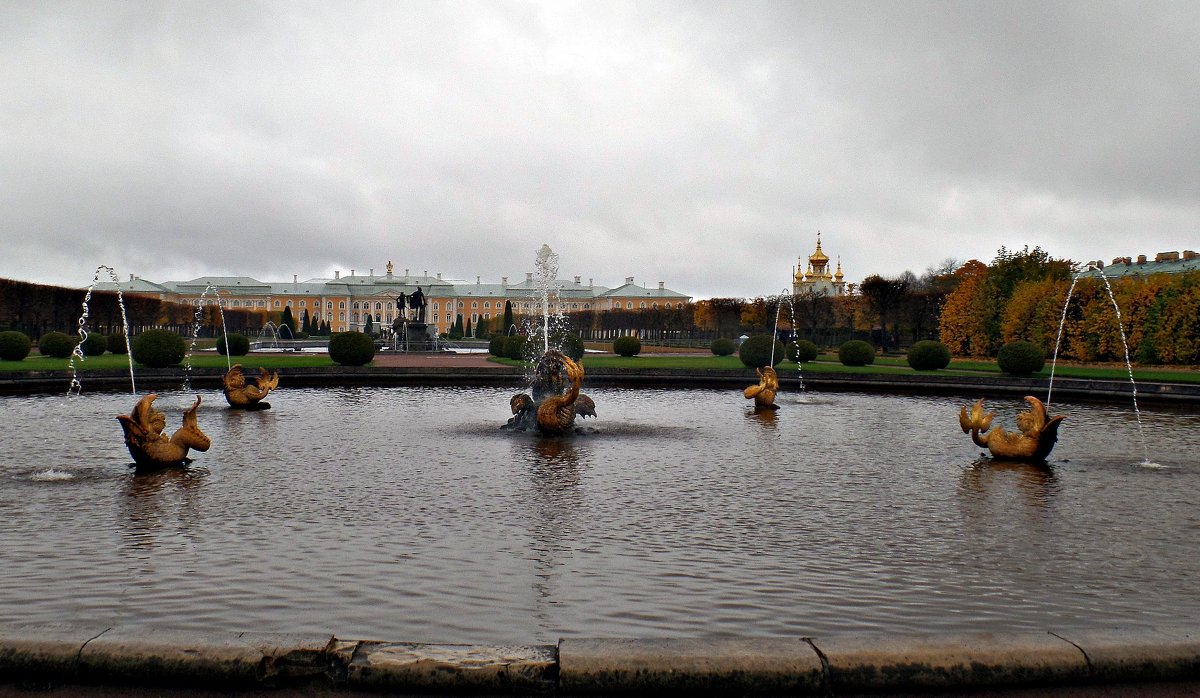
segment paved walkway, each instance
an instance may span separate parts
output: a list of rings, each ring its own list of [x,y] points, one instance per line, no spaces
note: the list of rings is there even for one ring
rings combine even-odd
[[[504,365],[489,361],[489,353],[450,353],[446,352],[432,353],[377,352],[372,361],[372,366],[389,368],[412,367],[448,367],[453,368],[474,367],[501,369],[508,369]]]

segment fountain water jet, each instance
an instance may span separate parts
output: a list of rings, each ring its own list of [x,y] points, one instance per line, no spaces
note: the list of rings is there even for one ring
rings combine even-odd
[[[567,357],[559,347],[550,347],[550,337],[555,327],[561,328],[564,317],[561,311],[552,315],[551,292],[554,288],[558,267],[558,256],[544,243],[537,253],[535,265],[536,285],[541,295],[542,316],[540,326],[543,339],[543,352],[540,357],[529,356],[531,394],[521,392],[509,399],[513,417],[501,428],[521,431],[538,430],[541,434],[554,435],[571,431],[576,416],[596,416],[594,400],[579,391],[584,373],[582,365]],[[531,338],[535,332],[531,322],[526,318],[526,336]],[[531,350],[527,343],[526,354],[535,354],[537,350]]]
[[[72,375],[68,393],[78,395],[83,388],[78,376],[76,361],[86,361],[82,347],[88,335],[86,325],[89,314],[89,305],[95,285],[99,282],[101,271],[105,269],[116,287],[118,302],[121,311],[124,336],[127,343],[126,353],[129,365],[131,393],[136,394],[132,353],[128,348],[129,337],[130,333],[127,313],[119,283],[119,279],[114,269],[106,265],[98,265],[92,281],[88,287],[82,305],[82,313],[77,323],[77,332],[79,336],[79,341],[73,349],[69,364]]]
[[[228,335],[219,292],[212,284],[208,284],[197,301],[192,330],[192,339],[185,359],[185,376],[182,390],[186,392],[191,391],[192,359],[195,352],[202,321],[205,306],[204,299],[211,292],[215,295],[222,333],[225,342],[227,365],[227,371],[232,370],[228,340]]]
[[[1137,386],[1134,378],[1129,349],[1123,326],[1121,313],[1109,280],[1104,274],[1099,273],[1115,312],[1117,328],[1123,347],[1125,365],[1131,387],[1132,402],[1144,457],[1143,465],[1152,465],[1149,456],[1148,447],[1144,434],[1142,419],[1137,400]],[[1079,279],[1084,273],[1101,270],[1093,264],[1088,264],[1084,271],[1073,275],[1064,302],[1054,349],[1045,405],[1050,405],[1057,360],[1069,306],[1073,292]]]

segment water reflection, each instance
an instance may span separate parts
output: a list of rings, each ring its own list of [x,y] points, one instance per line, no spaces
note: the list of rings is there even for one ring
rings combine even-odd
[[[750,410],[745,413],[746,421],[753,423],[764,431],[773,432],[777,430],[778,417],[777,410],[766,409],[762,410]]]
[[[203,517],[199,491],[203,486],[209,471],[202,467],[168,468],[152,473],[130,475],[121,498],[121,530],[126,539],[131,553],[141,551],[138,557],[145,558],[159,543],[159,539],[164,533],[170,536],[182,535],[190,539],[195,533],[196,522]],[[167,510],[174,510],[174,516],[168,516]]]
[[[1061,486],[1051,466],[1039,465],[981,457],[964,470],[960,483],[960,492],[969,500],[981,502],[995,496],[1007,497],[1014,485],[1027,504],[1035,508],[1045,508],[1060,491]]]

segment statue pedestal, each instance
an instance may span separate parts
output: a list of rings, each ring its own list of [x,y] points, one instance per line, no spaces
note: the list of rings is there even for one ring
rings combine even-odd
[[[399,346],[400,350],[414,352],[437,350],[437,340],[436,327],[426,323],[410,322],[403,325]]]

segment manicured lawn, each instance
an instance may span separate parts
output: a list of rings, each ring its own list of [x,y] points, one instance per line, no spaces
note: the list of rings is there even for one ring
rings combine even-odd
[[[259,368],[318,367],[335,365],[326,354],[281,353],[232,357],[232,363],[240,363],[246,368]],[[60,359],[33,354],[22,361],[0,361],[0,372],[50,371],[69,370],[69,359]],[[128,370],[128,355],[105,354],[100,356],[88,358],[81,362],[77,362],[77,369],[81,371],[98,370]],[[196,368],[227,368],[227,357],[211,353],[193,355],[191,365]],[[141,366],[135,363],[135,370]]]
[[[736,355],[722,357],[706,354],[680,356],[651,354],[624,357],[608,354],[587,354],[584,359],[585,368],[707,370],[712,369],[746,370]],[[904,358],[895,356],[877,357],[872,365],[861,367],[844,367],[833,354],[824,354],[816,361],[803,363],[803,373],[907,374],[914,373]],[[279,353],[233,357],[233,363],[239,363],[248,368],[326,367],[335,365],[326,354]],[[1124,366],[1084,366],[1059,364],[1054,376],[1103,380],[1126,380],[1128,375]],[[952,361],[947,369],[938,371],[914,372],[926,375],[1003,376],[994,361],[961,359]],[[69,360],[46,357],[34,354],[20,362],[0,361],[0,372],[52,371],[69,369]],[[1184,369],[1135,368],[1134,373],[1136,380],[1158,382],[1200,383],[1200,371]],[[78,363],[78,371],[128,369],[127,355],[104,354]],[[223,368],[227,366],[226,358],[210,351],[192,356],[192,366],[196,368]],[[796,363],[784,361],[776,366],[776,371],[787,374],[797,371]],[[515,366],[520,362],[492,357],[492,361]],[[1051,370],[1048,364],[1036,377],[1048,378]]]

